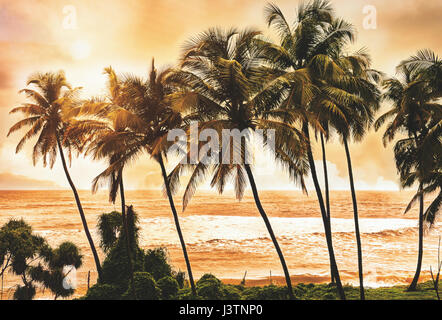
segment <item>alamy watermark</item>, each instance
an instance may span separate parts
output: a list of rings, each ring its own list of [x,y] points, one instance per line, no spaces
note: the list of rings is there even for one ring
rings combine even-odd
[[[77,287],[77,278],[76,269],[73,265],[63,266],[63,276],[64,276],[62,285],[64,289],[69,290],[78,288]]]
[[[365,30],[376,30],[377,28],[377,10],[375,6],[373,5],[365,5],[362,10],[362,13],[365,15],[363,21],[362,25]]]
[[[251,151],[260,149],[262,153],[265,147],[273,151],[275,148],[275,129],[245,129],[241,131],[238,129],[228,129],[216,130],[212,128],[205,128],[200,131],[198,122],[192,122],[187,133],[182,129],[176,129],[170,130],[167,137],[167,141],[175,143],[167,150],[171,153],[176,152],[184,157],[180,161],[181,164],[196,164],[201,163],[206,165],[213,164],[252,164],[253,160]]]
[[[73,5],[65,5],[62,10],[63,16],[62,27],[65,29],[69,30],[73,30],[77,29],[77,11],[75,6]]]

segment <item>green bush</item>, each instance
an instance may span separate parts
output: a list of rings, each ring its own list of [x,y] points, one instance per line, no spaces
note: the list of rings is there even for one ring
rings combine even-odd
[[[168,262],[167,250],[164,248],[157,248],[153,249],[146,250],[144,261],[144,270],[152,275],[155,280],[157,281],[162,278],[169,276],[172,276],[172,271],[171,267]]]
[[[115,286],[121,288],[122,292],[120,294],[124,293],[128,288],[131,276],[130,271],[130,267],[128,263],[126,245],[120,240],[115,247],[110,250],[102,265],[102,275],[98,282],[102,284],[110,284]],[[144,271],[143,263],[144,257],[143,251],[137,247],[132,253],[134,272],[140,272]]]
[[[118,287],[113,285],[105,284],[96,284],[90,288],[84,298],[86,300],[119,300],[121,297],[121,288]]]
[[[191,288],[187,287],[186,288],[180,289],[178,292],[177,299],[180,300],[199,300],[199,297],[195,297],[192,293]]]
[[[223,297],[222,285],[221,281],[214,276],[210,274],[205,274],[202,278],[197,281],[196,288],[198,296],[206,300],[221,300]]]
[[[183,289],[186,283],[185,274],[185,272],[179,271],[177,272],[173,271],[172,274],[173,278],[177,281],[180,289]]]
[[[209,281],[214,281],[220,283],[222,282],[212,274],[205,274],[197,281],[196,285],[202,284]]]
[[[83,256],[81,255],[78,247],[74,244],[70,242],[63,242],[58,248],[54,249],[51,255],[51,260],[49,265],[52,269],[61,268],[69,265],[74,266],[77,270],[82,264],[82,260]]]
[[[138,272],[134,274],[135,293],[138,300],[159,300],[161,294],[161,290],[157,286],[155,281],[151,274],[146,272]],[[132,294],[132,287],[130,286],[122,298],[126,299],[133,299]]]
[[[17,286],[13,296],[14,300],[32,300],[34,297],[36,293],[36,290],[34,286]]]
[[[222,288],[222,294],[223,300],[240,300],[241,298],[241,291],[238,287],[231,285],[223,285]]]
[[[179,286],[178,282],[172,277],[168,276],[167,277],[161,278],[157,283],[157,284],[161,291],[161,295],[162,299],[167,300],[171,300],[177,297]]]
[[[242,293],[242,299],[247,300],[288,300],[288,292],[287,287],[281,287],[273,285],[262,287],[253,287],[245,289]]]

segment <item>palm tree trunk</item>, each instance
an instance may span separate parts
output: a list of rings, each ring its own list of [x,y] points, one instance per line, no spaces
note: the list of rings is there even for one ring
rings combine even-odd
[[[306,137],[308,142],[307,149],[307,154],[308,158],[313,181],[318,199],[324,227],[329,256],[332,272],[334,276],[336,283],[337,291],[340,298],[341,299],[345,300],[345,293],[341,282],[338,268],[335,257],[332,241],[332,236],[330,224],[325,207],[323,198],[317,175],[312,151],[311,147],[309,131],[308,124],[305,122],[303,125],[303,132]]]
[[[170,188],[168,176],[165,168],[163,160],[161,154],[157,159],[161,167],[162,174],[166,189],[167,194],[172,212],[174,217],[175,225],[177,230],[181,245],[186,264],[190,283],[191,287],[192,293],[196,298],[196,289],[191,268],[190,261],[188,257],[186,246],[182,233],[177,212],[175,207],[174,202]]]
[[[131,277],[131,281],[132,293],[135,300],[137,299],[136,295],[134,277],[134,269],[132,261],[131,247],[130,242],[129,236],[127,219],[126,212],[125,197],[123,177],[123,170],[121,169],[119,173],[120,179],[119,183],[120,187],[120,194],[122,210],[123,228],[125,233],[126,243],[126,247],[128,258],[128,263],[130,271]]]
[[[325,144],[324,140],[323,133],[320,134],[321,141],[323,160],[323,165],[324,173],[325,187],[326,207],[327,214],[330,226],[331,226],[331,216],[330,205],[329,188],[328,173],[326,155]],[[335,280],[334,275],[331,268],[331,263],[330,265],[331,283],[335,284]]]
[[[355,189],[354,184],[354,180],[353,176],[351,158],[349,149],[348,145],[348,141],[346,137],[344,137],[344,144],[346,153],[348,168],[349,176],[351,191],[353,206],[354,217],[355,229],[356,240],[357,246],[358,266],[360,287],[360,299],[365,301],[365,295],[363,281],[363,271],[362,250],[361,239],[360,235],[359,224],[358,209]]]
[[[62,162],[63,168],[69,184],[73,192],[77,207],[80,215],[84,230],[92,252],[95,262],[97,270],[98,276],[100,278],[102,274],[101,266],[97,252],[91,235],[89,230],[83,209],[80,200],[78,193],[74,184],[70,176],[67,166],[63,151],[59,138],[57,136],[57,142]]]
[[[422,190],[423,190],[423,186],[421,183],[419,187],[419,192],[421,192],[421,194],[419,198],[420,205],[419,212],[419,238],[418,257],[417,266],[416,270],[415,275],[408,289],[408,291],[416,291],[418,282],[420,275],[422,265],[423,253],[423,240],[424,230],[423,226],[424,220],[424,196]]]
[[[278,255],[284,272],[289,294],[290,299],[294,299],[293,291],[289,272],[286,264],[285,259],[273,231],[272,227],[268,218],[264,210],[260,201],[257,189],[253,175],[250,166],[247,164],[245,164],[245,167],[254,197],[255,202],[258,209],[263,219],[267,229],[269,233]]]
[[[324,177],[325,181],[325,189],[326,207],[327,215],[329,218],[330,219],[331,218],[330,209],[329,187],[328,174],[327,164],[326,155],[325,144],[323,135],[322,133],[320,134],[322,150],[323,160]]]

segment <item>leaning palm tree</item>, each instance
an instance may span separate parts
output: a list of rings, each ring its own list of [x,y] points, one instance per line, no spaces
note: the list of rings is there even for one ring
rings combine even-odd
[[[278,32],[280,39],[278,44],[261,41],[258,46],[263,47],[263,53],[268,62],[275,68],[288,76],[294,72],[306,69],[312,82],[316,85],[323,80],[323,75],[317,74],[314,70],[325,70],[328,78],[340,76],[334,71],[338,68],[326,68],[327,57],[340,49],[344,45],[354,39],[354,27],[342,20],[336,19],[331,5],[328,1],[316,0],[308,3],[301,3],[298,8],[296,20],[293,24],[289,23],[278,6],[269,3],[265,9],[266,19],[269,26],[273,27]],[[307,139],[307,152],[311,176],[315,187],[324,227],[329,255],[332,277],[336,282],[337,290],[341,299],[345,299],[345,295],[341,281],[333,247],[330,213],[326,208],[317,173],[310,136],[310,127],[318,132],[327,133],[321,125],[326,121],[311,106],[320,105],[322,110],[326,110],[325,114],[330,114],[336,117],[341,117],[338,106],[332,103],[327,99],[321,99],[322,90],[313,90],[315,98],[307,99],[302,94],[306,90],[292,82],[288,89],[285,100],[282,104],[285,108],[302,115],[302,131]],[[295,94],[301,91],[301,95]]]
[[[78,141],[82,141],[80,151],[84,151],[85,156],[92,155],[92,159],[97,160],[106,159],[111,165],[124,157],[127,145],[134,137],[133,129],[137,128],[143,124],[139,118],[124,108],[125,104],[123,95],[121,82],[113,69],[110,66],[103,71],[108,77],[108,93],[106,99],[95,98],[85,102],[80,106],[70,111],[70,117],[75,117],[65,134]],[[109,189],[109,201],[115,204],[118,192],[120,195],[123,231],[125,235],[128,265],[130,270],[132,289],[134,286],[134,269],[132,259],[132,249],[135,247],[130,242],[131,237],[127,221],[123,174],[124,167],[104,178],[99,174],[93,181],[92,190],[95,194],[101,184],[108,183]],[[135,298],[135,291],[132,292]]]
[[[19,142],[16,149],[17,153],[21,150],[26,142],[32,138],[38,136],[37,141],[33,149],[33,164],[35,165],[40,158],[43,157],[43,164],[45,167],[48,163],[51,169],[55,163],[58,152],[59,153],[67,180],[73,192],[84,230],[90,246],[95,262],[99,277],[101,274],[101,267],[98,255],[91,235],[88,227],[86,219],[77,190],[70,175],[63,148],[67,149],[69,161],[71,158],[71,152],[73,148],[79,147],[77,141],[64,136],[70,119],[65,116],[70,110],[78,105],[77,97],[78,88],[72,89],[68,83],[63,72],[55,73],[38,73],[31,76],[28,80],[27,85],[32,85],[36,88],[27,88],[19,91],[26,94],[30,102],[11,110],[11,113],[21,112],[27,117],[10,128],[8,135],[27,126],[30,128]]]
[[[417,68],[415,64],[405,61],[398,66],[397,70],[400,78],[393,78],[385,81],[385,90],[384,99],[389,100],[393,103],[393,107],[379,118],[374,125],[378,131],[384,123],[388,121],[383,138],[384,145],[393,140],[399,132],[404,132],[408,138],[397,142],[395,152],[397,167],[400,174],[402,187],[411,187],[416,181],[419,185],[417,196],[413,197],[413,202],[419,199],[419,237],[418,260],[414,278],[408,289],[411,291],[416,290],[422,265],[423,251],[424,221],[425,217],[424,208],[424,191],[427,181],[428,165],[428,161],[422,164],[417,155],[423,146],[423,141],[428,141],[428,132],[440,133],[440,123],[441,105],[436,101],[440,96],[440,90],[435,84],[434,79],[427,76],[432,73],[427,69]],[[412,142],[414,146],[405,148],[404,144]],[[431,148],[425,150],[425,154],[429,154]],[[407,61],[414,61],[413,57]],[[403,150],[410,150],[405,154]],[[404,154],[408,157],[404,161]],[[434,148],[441,144],[435,144]]]
[[[130,120],[129,131],[132,137],[124,142],[124,153],[120,154],[120,157],[96,178],[96,182],[100,179],[108,178],[115,172],[119,172],[126,164],[139,156],[143,153],[147,153],[151,158],[159,164],[169,202],[186,264],[192,293],[196,296],[196,289],[187,250],[170,186],[164,160],[167,156],[168,145],[167,136],[170,130],[179,127],[182,121],[181,114],[171,108],[168,96],[172,93],[172,89],[165,81],[168,70],[159,73],[155,67],[154,60],[152,60],[152,66],[147,80],[131,75],[127,75],[122,82],[122,95],[124,100],[125,118]],[[118,141],[121,136],[117,135],[109,140],[111,146],[113,141]]]
[[[223,30],[214,28],[201,33],[186,44],[181,63],[181,69],[175,71],[168,79],[183,89],[176,93],[175,106],[181,109],[183,113],[188,112],[188,119],[198,121],[199,130],[213,129],[220,138],[227,129],[229,133],[235,130],[244,136],[236,146],[232,136],[223,141],[221,148],[212,150],[212,157],[201,157],[194,163],[188,163],[192,155],[186,155],[186,159],[173,170],[170,176],[171,184],[175,186],[184,172],[191,168],[191,175],[183,197],[183,205],[185,209],[200,183],[207,175],[212,174],[211,186],[216,188],[222,194],[229,179],[233,179],[237,200],[242,199],[247,181],[249,181],[257,208],[263,220],[280,260],[288,289],[289,297],[293,298],[291,280],[285,259],[267,215],[262,205],[252,170],[249,151],[254,130],[261,129],[265,130],[270,129],[275,130],[275,144],[272,152],[275,157],[290,173],[291,177],[305,189],[303,177],[309,168],[305,156],[305,139],[301,132],[293,127],[275,119],[278,104],[283,98],[284,88],[288,78],[293,82],[302,85],[305,89],[309,80],[304,72],[295,72],[288,77],[282,78],[270,68],[263,64],[260,51],[254,46],[254,42],[261,33],[252,29],[240,31],[235,29]]]

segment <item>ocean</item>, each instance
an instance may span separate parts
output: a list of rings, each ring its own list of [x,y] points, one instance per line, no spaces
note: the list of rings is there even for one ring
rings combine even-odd
[[[211,192],[198,192],[185,212],[181,212],[181,196],[177,195],[175,200],[195,279],[206,273],[211,273],[231,283],[239,283],[247,271],[246,284],[284,283],[278,257],[250,193],[246,193],[244,200],[239,203],[231,192],[221,195]],[[388,286],[407,283],[413,277],[416,265],[418,244],[417,207],[404,216],[404,209],[414,193],[407,191],[395,192],[357,191],[363,252],[365,283],[367,287]],[[278,239],[294,282],[317,283],[329,281],[329,260],[318,203],[313,193],[308,196],[296,191],[260,191],[260,197]],[[35,232],[45,237],[52,246],[65,241],[72,241],[80,247],[85,259],[83,265],[77,272],[78,296],[86,292],[88,272],[91,271],[91,285],[96,280],[94,264],[71,191],[0,191],[0,226],[12,218],[22,218],[32,225]],[[170,261],[176,270],[186,270],[168,201],[160,190],[126,191],[126,205],[133,205],[139,217],[140,236],[140,246],[144,248],[167,247]],[[343,282],[358,285],[356,246],[351,198],[349,191],[332,191],[331,196],[331,211],[334,248],[338,265]],[[98,215],[120,209],[120,203],[109,204],[106,192],[102,191],[94,195],[89,191],[81,191],[80,196],[95,243],[98,247],[99,240],[95,231]],[[439,235],[442,229],[438,224],[425,238],[422,279],[428,279],[430,266],[436,267]],[[18,282],[12,274],[6,274],[5,279],[5,291],[11,293],[10,288]]]

